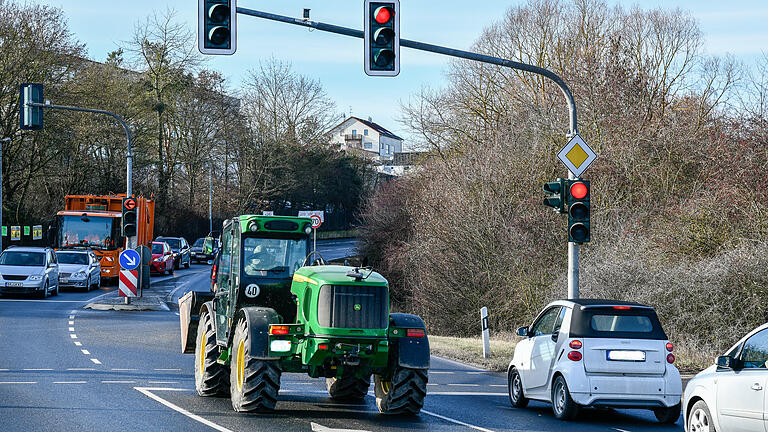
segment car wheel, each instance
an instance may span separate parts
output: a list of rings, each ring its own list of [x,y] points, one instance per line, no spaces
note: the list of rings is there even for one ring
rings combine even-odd
[[[521,379],[518,371],[514,367],[508,377],[508,392],[511,405],[517,408],[524,408],[528,405],[529,399],[524,396],[524,393]]]
[[[49,294],[49,291],[48,282],[46,281],[44,285],[44,287],[41,294],[40,295],[41,298],[47,298]]]
[[[185,262],[184,267],[188,269],[189,267],[190,269],[191,263],[191,259],[192,258],[188,259],[186,263]]]
[[[555,418],[562,420],[572,420],[578,414],[579,406],[572,399],[566,382],[563,376],[558,376],[555,380],[552,389],[552,406]]]
[[[688,426],[687,432],[716,432],[716,429],[712,420],[712,416],[706,404],[702,399],[694,404],[690,411],[687,422]]]
[[[667,424],[675,424],[680,416],[681,408],[681,404],[677,403],[679,404],[670,407],[658,408],[653,410],[655,416],[660,423]]]
[[[53,295],[56,296],[60,295],[59,294],[59,286],[58,282],[54,291],[53,290]]]
[[[90,292],[92,288],[92,286],[90,276],[89,276],[86,281],[85,290],[86,292]]]
[[[181,261],[181,257],[178,261],[178,262],[174,260],[174,266],[173,264],[174,269],[180,269],[182,260]]]
[[[174,266],[172,265],[170,269],[167,271],[169,271],[169,275],[173,275],[174,273]]]

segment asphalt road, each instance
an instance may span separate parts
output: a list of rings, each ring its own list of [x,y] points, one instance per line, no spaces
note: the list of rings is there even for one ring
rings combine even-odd
[[[317,241],[318,251],[326,261],[352,256],[356,254],[357,239],[351,238],[346,238],[344,239],[322,240]]]
[[[371,392],[362,404],[340,404],[329,400],[323,379],[312,379],[300,374],[283,374],[277,412],[267,415],[246,415],[233,412],[228,398],[200,398],[194,393],[193,356],[180,353],[178,316],[175,310],[158,312],[96,311],[81,308],[92,299],[115,289],[111,286],[95,293],[67,292],[49,299],[1,298],[0,304],[0,431],[125,431],[148,430],[179,431],[334,431],[350,429],[360,431],[545,431],[565,428],[583,431],[657,431],[680,430],[680,426],[660,426],[649,411],[613,410],[585,410],[575,423],[565,424],[553,418],[549,405],[533,402],[528,409],[512,409],[507,401],[505,376],[433,357],[430,371],[427,400],[421,415],[412,419],[378,415]],[[161,289],[172,302],[189,290],[207,290],[208,265],[193,265],[191,269],[177,271],[173,277],[152,278],[154,289]]]

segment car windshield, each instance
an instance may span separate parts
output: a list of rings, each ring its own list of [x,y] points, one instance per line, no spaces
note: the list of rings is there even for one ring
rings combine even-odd
[[[205,241],[205,238],[199,238],[194,242],[193,247],[199,248],[203,248],[202,247]]]
[[[621,332],[644,333],[649,333],[654,329],[651,321],[647,316],[637,315],[625,315],[597,314],[592,316],[590,324],[592,329],[599,332]]]
[[[5,251],[0,256],[0,265],[27,266],[44,266],[45,254],[37,252],[13,252]]]
[[[249,276],[287,276],[292,274],[302,265],[307,253],[307,239],[271,239],[250,237],[243,240],[243,257],[244,273]]]
[[[59,244],[60,247],[79,246],[89,246],[98,248],[109,249],[114,248],[116,244],[115,240],[119,237],[119,233],[114,233],[115,229],[119,230],[119,224],[114,224],[115,218],[111,217],[97,216],[79,216],[68,215],[60,217]]]
[[[151,253],[154,254],[162,254],[163,252],[163,245],[161,244],[153,243],[152,246]]]
[[[166,243],[170,246],[172,250],[177,251],[180,247],[180,241],[179,239],[167,238],[159,238],[158,240]]]
[[[87,265],[89,262],[88,255],[84,253],[62,252],[57,252],[56,254],[59,264],[74,264]]]

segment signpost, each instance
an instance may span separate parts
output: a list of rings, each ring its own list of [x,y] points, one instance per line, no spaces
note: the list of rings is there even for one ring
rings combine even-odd
[[[480,312],[481,318],[482,335],[483,343],[483,358],[490,358],[489,328],[488,319],[488,311],[487,307],[482,307]]]
[[[322,221],[321,216],[317,215],[311,215],[310,218],[312,222],[313,234],[313,249],[316,253],[317,250],[316,245],[316,236],[317,228],[321,227]]]

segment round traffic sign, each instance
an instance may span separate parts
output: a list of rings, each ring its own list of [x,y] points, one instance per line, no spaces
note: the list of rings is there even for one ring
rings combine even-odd
[[[136,206],[137,204],[135,199],[133,198],[128,198],[124,200],[123,204],[125,209],[129,210],[133,210]]]
[[[312,225],[311,224],[312,228],[316,228],[315,229],[320,227],[322,223],[320,216],[316,215],[311,215],[310,217]]]

